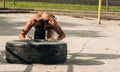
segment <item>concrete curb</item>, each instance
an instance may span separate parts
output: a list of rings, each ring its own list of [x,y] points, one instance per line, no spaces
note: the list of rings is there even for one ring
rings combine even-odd
[[[97,18],[97,13],[99,12],[95,11],[79,11],[65,10],[53,10],[39,9],[28,9],[14,8],[0,8],[0,12],[1,14],[4,13],[37,13],[39,11],[47,11],[57,15],[66,15],[70,16],[83,18],[84,17],[92,17]],[[102,12],[102,17],[101,15],[102,19],[109,19],[120,20],[120,12]]]

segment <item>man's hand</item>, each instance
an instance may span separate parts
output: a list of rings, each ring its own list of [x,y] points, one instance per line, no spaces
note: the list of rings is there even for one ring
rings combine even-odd
[[[57,39],[53,38],[50,38],[46,40],[50,41],[59,41]]]
[[[31,40],[33,38],[30,36],[26,36],[25,40]]]

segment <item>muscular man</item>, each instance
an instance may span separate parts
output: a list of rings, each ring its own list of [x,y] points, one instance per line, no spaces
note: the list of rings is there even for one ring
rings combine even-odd
[[[34,35],[34,39],[42,39],[53,40],[61,40],[65,38],[65,34],[61,28],[58,24],[56,20],[55,21],[55,17],[51,14],[47,12],[39,12],[31,18],[26,24],[22,30],[19,34],[20,35],[18,35],[21,40],[30,39],[32,38],[29,36],[28,37],[26,36],[28,32],[29,32],[32,27],[36,28],[35,29]],[[58,35],[59,36],[55,39],[54,36],[55,31]]]

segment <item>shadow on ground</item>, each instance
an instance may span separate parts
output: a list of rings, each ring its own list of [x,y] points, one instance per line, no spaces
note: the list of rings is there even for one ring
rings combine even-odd
[[[24,26],[26,22],[22,22],[16,21],[18,22],[10,21],[10,19],[4,17],[0,17],[0,35],[3,36],[17,36],[18,34],[18,33],[22,30],[18,28]],[[68,37],[72,36],[81,37],[105,37],[105,36],[100,34],[100,31],[85,30],[64,30],[64,31]],[[60,22],[60,26],[65,27],[71,27],[69,28],[80,26],[85,26],[82,24],[76,24],[72,23]],[[33,31],[30,31],[29,34],[32,35],[33,35]]]
[[[96,31],[88,30],[64,30],[64,31],[69,38],[69,36],[80,37],[94,37],[92,38],[99,37],[108,37],[103,35],[102,34],[101,36],[100,31]]]
[[[24,26],[22,25],[26,23],[24,22],[13,22],[9,20],[9,19],[4,17],[0,17],[0,35],[3,36],[12,36],[19,35],[17,34],[21,31],[19,29],[15,29],[15,27],[19,27]]]
[[[73,36],[72,37],[74,36],[75,37],[95,37],[93,38],[100,37],[108,37],[99,33],[102,31],[87,30],[64,30],[64,31],[68,38],[69,37]],[[89,25],[85,24],[87,25],[81,24],[70,23],[64,22],[59,22],[60,26],[64,27],[68,27],[74,29],[74,27],[79,27],[77,26],[83,27],[87,27],[91,25]]]
[[[4,17],[0,17],[0,36],[17,36],[21,30],[23,26],[24,26],[26,22],[22,21],[12,21],[8,18]],[[32,36],[33,32],[32,34],[33,29],[31,30],[30,30],[29,34],[31,34]]]
[[[82,66],[80,65],[85,66],[92,65],[90,66],[95,65],[102,65],[106,63],[103,62],[98,60],[102,60],[101,59],[103,60],[108,59],[116,59],[120,58],[120,55],[116,54],[99,54],[85,53],[69,53],[67,54],[72,56],[67,60],[68,61],[64,64],[68,66],[68,68],[67,72],[75,72],[73,71],[74,69],[73,70],[74,67],[72,66],[77,65],[78,65]],[[88,58],[86,59],[81,59],[83,58]]]
[[[103,59],[101,60],[106,59],[116,59],[120,58],[120,55],[116,54],[95,54],[89,53],[91,54],[87,53],[69,53],[67,54],[72,56],[67,60],[66,64],[70,64],[81,65],[99,65],[106,64],[104,62],[100,62],[99,60]],[[81,59],[83,58],[88,58],[86,59]]]
[[[120,55],[116,54],[100,54],[86,53],[68,53],[68,56],[72,56],[71,57],[67,59],[66,63],[60,64],[55,64],[58,65],[67,65],[68,67],[68,68],[67,72],[74,72],[73,70],[73,66],[75,65],[84,66],[92,65],[90,66],[95,65],[102,65],[106,63],[103,62],[99,60],[103,59],[101,60],[110,59],[116,59],[120,58]],[[6,62],[5,57],[5,51],[1,51],[0,56],[0,65],[3,64],[10,64]],[[24,71],[25,72],[25,71],[30,72],[31,72],[31,71],[33,67],[33,65],[31,64],[29,64]]]

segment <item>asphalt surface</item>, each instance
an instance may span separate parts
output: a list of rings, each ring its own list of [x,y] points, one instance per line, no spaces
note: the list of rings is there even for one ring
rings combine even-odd
[[[23,14],[17,13],[15,14],[0,14],[0,57],[0,72],[120,72],[120,20],[106,20],[102,19],[101,24],[102,25],[98,25],[97,23],[97,19],[95,18],[88,17],[80,18],[76,18],[68,16],[56,15],[58,23],[62,28],[66,34],[66,38],[63,41],[67,43],[68,47],[68,51],[67,60],[65,63],[61,64],[48,65],[40,64],[10,64],[6,62],[5,57],[5,45],[7,41],[19,39],[17,36],[20,31],[25,24],[33,14]],[[29,35],[33,36],[33,33],[34,29],[32,29],[29,34]]]

